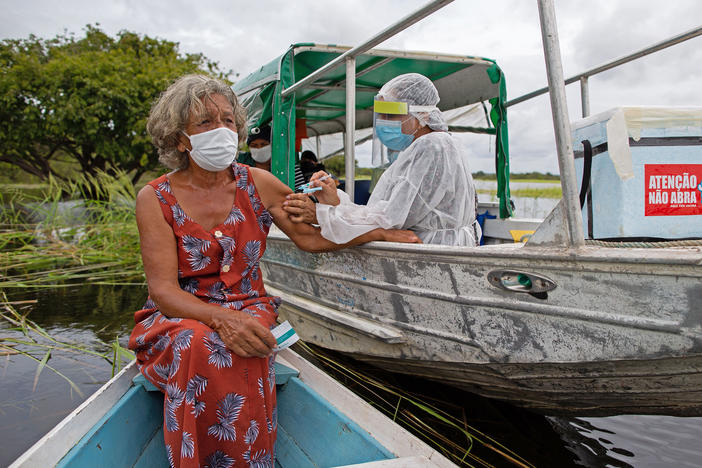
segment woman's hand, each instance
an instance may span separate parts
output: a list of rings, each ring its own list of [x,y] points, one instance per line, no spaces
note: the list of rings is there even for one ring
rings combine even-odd
[[[254,318],[242,311],[221,308],[221,310],[213,313],[209,326],[217,332],[227,348],[239,356],[247,358],[252,357],[268,357],[277,343],[271,332]]]
[[[318,224],[316,213],[316,207],[314,203],[307,194],[293,193],[286,196],[286,200],[283,204],[283,209],[288,215],[292,222],[297,223]]]
[[[390,242],[413,243],[423,243],[422,241],[413,231],[407,230],[390,229],[388,230],[383,230],[383,240]]]
[[[340,200],[337,194],[336,182],[334,180],[330,175],[323,171],[318,171],[311,176],[309,184],[310,188],[317,187],[322,187],[322,191],[314,192],[314,196],[318,199],[320,203],[335,206],[339,204]],[[321,180],[324,177],[328,178]]]

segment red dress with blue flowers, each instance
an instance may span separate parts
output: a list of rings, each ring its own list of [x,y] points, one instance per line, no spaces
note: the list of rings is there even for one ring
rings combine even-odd
[[[227,348],[217,333],[201,322],[190,319],[169,318],[161,313],[149,297],[143,309],[135,313],[136,325],[130,337],[129,347],[136,352],[137,363],[143,375],[164,392],[164,437],[170,464],[175,467],[231,467],[236,466],[273,467],[277,424],[277,415],[273,358],[241,358]],[[165,175],[149,183],[154,189],[166,220],[172,227],[177,241],[178,275],[181,288],[206,302],[248,313],[269,329],[274,327],[280,298],[266,296],[258,263],[265,250],[265,242],[272,218],[261,202],[247,166],[234,163],[232,167],[237,188],[234,204],[227,219],[221,224],[208,231],[187,216],[172,193],[169,180]]]

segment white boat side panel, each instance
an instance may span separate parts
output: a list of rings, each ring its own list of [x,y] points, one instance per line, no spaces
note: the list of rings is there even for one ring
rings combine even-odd
[[[525,218],[510,218],[506,219],[486,219],[484,224],[483,235],[487,237],[510,241],[523,242],[527,240],[530,236],[541,224],[541,220]],[[515,235],[518,235],[517,239],[515,241]]]
[[[309,300],[287,293],[282,290],[269,286],[266,289],[269,294],[280,297],[285,302],[291,303],[294,302],[297,306],[312,312],[319,317],[323,317],[326,320],[352,329],[357,332],[382,341],[386,343],[401,343],[406,341],[402,333],[394,327],[383,325],[372,321],[357,317],[323,306],[316,302]]]
[[[315,367],[289,348],[278,354],[300,370],[300,379],[317,393],[363,428],[367,428],[372,437],[398,457],[425,457],[431,461],[433,465],[440,468],[456,468],[449,460],[403,428],[397,425],[377,410],[319,369]]]
[[[67,416],[48,433],[11,464],[9,468],[43,468],[55,466],[72,447],[103,417],[131,386],[132,380],[139,370],[133,360],[109,381]]]

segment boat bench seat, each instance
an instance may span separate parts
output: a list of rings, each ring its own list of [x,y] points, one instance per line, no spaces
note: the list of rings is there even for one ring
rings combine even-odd
[[[154,385],[154,384],[147,380],[146,379],[141,373],[138,373],[132,380],[132,381],[135,386],[139,385],[143,386],[146,391],[160,391],[160,389]]]

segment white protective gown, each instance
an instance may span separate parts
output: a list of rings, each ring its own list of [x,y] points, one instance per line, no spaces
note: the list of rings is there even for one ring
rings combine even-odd
[[[458,141],[447,132],[432,132],[418,138],[405,150],[400,153],[396,161],[382,174],[366,206],[353,204],[344,192],[338,191],[342,202],[336,206],[317,204],[316,212],[322,236],[335,243],[345,243],[375,228],[395,229],[411,229],[425,243],[464,246],[476,246],[481,233],[479,225],[476,221],[477,198],[466,151],[461,148]]]

